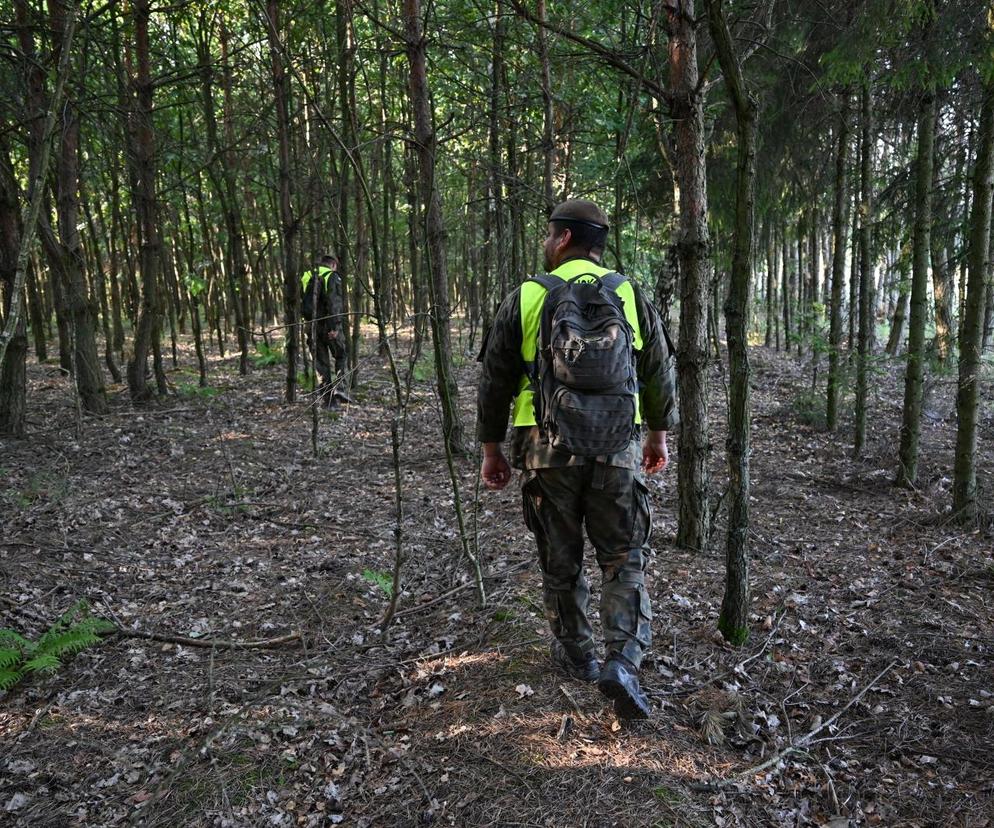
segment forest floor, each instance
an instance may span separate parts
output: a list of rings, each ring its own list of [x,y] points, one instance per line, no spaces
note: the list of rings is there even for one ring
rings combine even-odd
[[[599,694],[552,671],[533,544],[521,521],[519,491],[477,492],[475,457],[456,463],[469,527],[477,526],[489,603],[482,609],[461,550],[429,369],[414,384],[401,460],[404,497],[404,592],[386,644],[378,633],[394,548],[394,475],[390,444],[392,390],[380,359],[366,355],[355,405],[320,414],[319,457],[312,454],[309,407],[281,404],[283,369],[277,365],[237,376],[237,360],[213,360],[208,392],[187,369],[170,373],[177,394],[136,411],[122,387],[112,387],[110,414],[76,423],[68,384],[53,365],[29,365],[29,438],[0,443],[0,624],[35,637],[79,598],[126,630],[228,641],[301,636],[271,648],[223,649],[111,636],[48,677],[30,677],[0,699],[0,823],[25,826],[104,825],[604,826],[985,825],[994,823],[994,540],[989,529],[962,528],[947,520],[955,435],[953,378],[931,381],[917,492],[892,487],[901,404],[901,367],[884,364],[876,377],[867,452],[853,461],[848,418],[835,436],[820,429],[810,394],[811,362],[755,348],[752,477],[752,630],[746,646],[731,648],[714,632],[723,589],[724,516],[719,509],[712,548],[701,554],[675,550],[675,465],[650,483],[655,517],[651,579],[654,644],[642,674],[656,711],[647,724],[621,725]],[[983,408],[978,466],[988,509],[994,489],[994,406],[989,385]],[[724,394],[721,374],[714,373],[714,483],[723,490]],[[460,368],[462,417],[471,436],[477,366],[468,359]]]

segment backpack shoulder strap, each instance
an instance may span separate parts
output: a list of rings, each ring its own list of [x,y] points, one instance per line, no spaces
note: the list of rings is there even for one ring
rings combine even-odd
[[[533,281],[538,283],[545,287],[547,291],[550,291],[563,283],[563,280],[557,277],[547,273],[542,273],[540,274],[534,274],[529,277],[529,281]]]
[[[601,277],[601,283],[607,288],[612,291],[616,291],[619,286],[628,280],[627,276],[624,275],[615,271],[612,271]]]

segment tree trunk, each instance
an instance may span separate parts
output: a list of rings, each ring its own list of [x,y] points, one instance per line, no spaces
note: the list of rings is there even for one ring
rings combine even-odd
[[[250,352],[248,301],[248,279],[239,195],[234,174],[236,154],[229,138],[223,148],[220,142],[213,90],[214,81],[213,62],[210,45],[210,25],[207,12],[201,10],[197,46],[205,130],[211,162],[207,166],[214,192],[221,203],[228,249],[227,266],[228,286],[231,304],[235,316],[236,334],[240,352],[239,373],[244,376],[248,372]],[[226,72],[226,59],[227,53],[226,30],[222,22],[222,53]],[[230,113],[225,112],[225,120],[230,119]]]
[[[887,353],[892,356],[897,356],[903,341],[904,326],[907,313],[911,282],[909,278],[911,261],[909,247],[907,243],[902,246],[895,265],[898,276],[898,294],[886,348]]]
[[[766,259],[765,331],[764,344],[768,349],[774,342],[774,330],[776,326],[776,276],[775,243],[772,220],[768,220],[765,227]]]
[[[100,250],[100,241],[92,211],[87,201],[82,198],[81,203],[92,244],[93,258],[93,271],[95,275],[95,288],[98,298],[100,310],[100,318],[105,342],[104,361],[115,383],[121,383],[123,379],[114,357],[113,336],[111,330],[109,306],[107,296],[106,274],[103,257]]]
[[[727,451],[730,496],[726,550],[726,584],[718,625],[725,639],[738,646],[748,639],[749,594],[748,567],[749,495],[750,483],[750,370],[747,346],[747,327],[753,251],[756,104],[746,87],[723,12],[721,0],[708,0],[707,5],[710,28],[726,86],[736,114],[737,135],[736,146],[737,153],[735,219],[730,289],[724,306],[730,375]]]
[[[133,82],[137,98],[133,152],[137,174],[136,189],[133,195],[141,234],[140,267],[142,285],[141,308],[134,337],[133,355],[127,370],[128,382],[131,398],[136,401],[145,401],[153,395],[146,382],[149,351],[155,354],[161,321],[161,308],[159,290],[162,265],[158,218],[158,207],[155,186],[155,144],[152,118],[153,88],[150,72],[148,25],[150,16],[150,0],[137,0],[134,4],[135,38],[135,51],[137,63],[137,74]]]
[[[803,356],[805,340],[809,336],[811,329],[811,309],[808,300],[808,289],[809,281],[805,273],[805,258],[806,224],[803,213],[797,224],[796,250],[797,264],[797,352],[798,359]]]
[[[34,267],[27,262],[25,280],[27,292],[28,314],[36,358],[41,363],[46,362],[48,357],[47,352],[47,343],[45,331],[46,323],[43,300],[39,293],[36,275]]]
[[[918,144],[915,168],[915,217],[912,239],[912,281],[910,301],[910,320],[903,410],[899,454],[899,467],[895,484],[906,487],[914,486],[917,476],[921,413],[923,401],[923,385],[925,350],[924,346],[927,311],[927,288],[931,222],[932,218],[932,173],[935,121],[935,90],[930,88],[923,93],[920,104],[918,127]]]
[[[680,226],[677,248],[680,265],[680,288],[681,306],[677,361],[681,407],[678,476],[679,506],[677,546],[702,552],[706,549],[710,527],[708,514],[710,436],[709,432],[708,347],[707,317],[710,298],[711,251],[707,219],[707,193],[704,114],[702,94],[699,88],[694,2],[667,0],[665,7],[669,25],[669,74],[672,102],[669,115],[674,120],[676,175],[680,191]]]
[[[871,301],[873,270],[871,258],[871,227],[873,220],[873,196],[872,187],[873,165],[873,128],[871,91],[869,81],[865,80],[861,89],[861,146],[859,224],[859,307],[858,348],[855,416],[854,455],[859,457],[864,449],[866,438],[868,391],[868,375],[872,327],[873,323]]]
[[[951,212],[948,197],[942,198],[939,178],[943,167],[937,141],[934,150],[937,156],[932,162],[932,190],[936,201],[933,208],[933,226],[931,232],[930,257],[934,304],[935,342],[938,361],[943,365],[951,354],[955,343],[956,333],[953,317],[953,303],[955,278],[947,242],[951,232]]]
[[[12,314],[17,311],[13,300],[17,284],[17,268],[21,242],[21,218],[18,212],[18,191],[6,135],[0,134],[0,304],[0,321],[4,322],[5,352],[0,363],[0,435],[23,436],[26,410],[26,363],[27,345],[26,326],[23,312],[13,319]],[[13,324],[9,341],[5,340],[12,318]]]
[[[978,514],[976,468],[978,412],[982,330],[986,288],[991,225],[992,191],[994,184],[994,82],[989,81],[985,85],[973,182],[973,207],[970,223],[969,274],[965,312],[961,334],[957,402],[958,423],[953,488],[953,510],[964,522],[976,520]]]
[[[842,337],[842,296],[845,273],[845,260],[849,203],[847,170],[849,150],[849,125],[850,93],[847,88],[840,95],[840,106],[835,178],[835,195],[833,213],[833,230],[834,238],[829,341],[829,368],[827,386],[826,425],[829,431],[834,431],[838,423],[839,398],[842,383],[840,354]]]
[[[554,183],[555,155],[554,122],[554,99],[552,93],[551,72],[546,32],[543,24],[546,19],[546,0],[537,0],[537,16],[540,22],[537,31],[539,59],[540,63],[543,107],[543,129],[542,140],[543,162],[543,192],[545,208],[548,214],[555,206]]]
[[[432,304],[430,316],[434,346],[437,387],[441,403],[443,436],[453,453],[461,453],[463,449],[463,433],[458,414],[458,389],[453,375],[449,325],[450,315],[445,252],[445,237],[439,192],[435,174],[436,137],[433,125],[427,74],[425,41],[421,29],[420,0],[403,0],[403,12],[407,55],[410,66],[409,88],[413,110],[420,182],[420,200],[424,207],[424,225],[427,243],[429,277],[428,282]]]
[[[298,359],[300,290],[296,260],[297,226],[292,209],[290,155],[289,77],[286,71],[280,35],[279,0],[267,0],[266,17],[277,120],[277,129],[279,149],[279,209],[282,232],[284,292],[284,315],[286,351],[286,368],[285,399],[289,404],[296,400],[296,371]]]
[[[784,342],[784,350],[789,353],[791,340],[791,288],[789,271],[790,267],[786,225],[781,230],[780,236],[781,248],[781,289]]]
[[[982,353],[990,349],[994,341],[994,234],[992,234],[991,244],[989,246],[985,280],[986,284],[986,297],[982,344]]]

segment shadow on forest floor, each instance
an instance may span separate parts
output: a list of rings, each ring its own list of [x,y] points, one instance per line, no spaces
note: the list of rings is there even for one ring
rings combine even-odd
[[[648,724],[621,727],[597,692],[551,672],[532,543],[521,523],[516,488],[480,497],[479,528],[490,602],[480,610],[460,552],[430,378],[415,383],[403,457],[406,547],[405,590],[388,645],[375,632],[386,602],[380,576],[393,565],[393,487],[386,374],[371,355],[354,405],[320,417],[320,458],[311,456],[309,410],[281,404],[282,371],[277,365],[238,378],[233,360],[212,363],[217,395],[186,393],[137,411],[117,386],[106,418],[86,420],[77,439],[66,382],[53,366],[29,366],[30,437],[0,444],[0,623],[34,635],[80,597],[124,628],[239,641],[301,632],[302,646],[227,651],[116,637],[81,655],[52,678],[33,678],[0,698],[0,807],[10,825],[531,825],[535,826],[750,825],[985,825],[994,816],[992,535],[945,524],[956,424],[951,402],[933,401],[924,424],[919,491],[891,487],[900,413],[900,372],[879,375],[866,456],[852,461],[847,422],[834,437],[813,427],[799,403],[810,379],[794,359],[755,348],[752,533],[753,627],[748,645],[731,649],[714,633],[723,585],[723,518],[719,515],[712,548],[700,555],[673,550],[675,467],[651,484],[656,521],[651,568],[655,644],[642,675],[658,711]],[[701,787],[757,767],[840,712],[841,716],[780,768],[770,766],[719,789]],[[994,416],[988,395],[981,432],[981,485],[994,489]],[[472,423],[476,366],[461,366],[463,421]],[[459,463],[464,498],[472,505],[477,469],[472,458]],[[716,492],[724,485],[721,450],[713,459]],[[723,411],[718,410],[713,444],[723,446]],[[724,406],[716,373],[714,405]],[[845,709],[892,662],[872,688]]]

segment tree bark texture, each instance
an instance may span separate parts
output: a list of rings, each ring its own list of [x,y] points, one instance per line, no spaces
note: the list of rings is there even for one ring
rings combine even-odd
[[[873,136],[872,99],[869,81],[864,81],[860,92],[861,108],[861,148],[859,213],[860,217],[858,245],[859,251],[859,309],[857,375],[855,410],[854,453],[858,458],[865,448],[868,398],[868,377],[872,326],[873,322],[871,304],[873,269],[871,257],[871,228],[873,220]]]
[[[973,183],[973,208],[970,220],[969,272],[964,318],[961,332],[957,402],[958,423],[953,486],[953,510],[964,521],[974,521],[978,514],[976,468],[979,390],[982,335],[991,227],[992,193],[994,186],[994,82],[989,81],[985,87]]]
[[[438,393],[441,401],[443,438],[455,454],[463,451],[463,433],[458,414],[458,389],[453,375],[450,330],[450,310],[445,248],[445,236],[439,192],[435,178],[436,142],[427,76],[426,46],[421,27],[420,0],[403,0],[403,10],[407,57],[410,65],[409,88],[413,110],[420,190],[420,201],[424,206],[424,227],[427,243],[430,294],[432,305],[430,315],[433,339]]]
[[[23,289],[44,195],[50,157],[51,139],[69,71],[71,47],[76,25],[76,9],[72,6],[66,17],[62,31],[62,41],[55,83],[46,116],[42,119],[43,80],[37,61],[32,59],[34,49],[25,2],[17,2],[16,10],[22,49],[27,60],[26,75],[29,88],[27,100],[32,111],[30,166],[30,189],[19,227],[15,227],[19,238],[13,273],[4,301],[4,325],[0,335],[0,368],[2,370],[10,344],[23,333],[21,306]],[[19,414],[14,409],[23,403],[12,394],[5,404],[8,412],[5,422],[12,431],[23,427],[23,412]],[[17,345],[11,359],[18,359],[21,365],[9,367],[12,392],[23,386],[23,380],[18,379],[24,372],[24,352],[18,354]],[[16,195],[16,184],[12,179],[4,187]],[[5,162],[9,157],[4,147]]]
[[[848,182],[850,93],[847,88],[840,93],[840,104],[836,159],[833,216],[833,233],[834,237],[829,340],[829,369],[827,383],[826,426],[830,432],[837,427],[840,395],[842,383],[841,347],[842,339],[842,302],[845,265],[849,203]]]
[[[235,178],[236,158],[231,136],[227,136],[223,148],[220,141],[214,96],[214,77],[210,25],[207,12],[201,11],[198,44],[197,42],[206,139],[211,161],[207,168],[215,193],[221,204],[227,243],[227,276],[231,305],[235,316],[236,334],[240,352],[239,371],[243,376],[248,372],[250,353],[250,319],[248,307],[248,272],[240,206],[240,199]]]
[[[296,374],[300,338],[299,333],[300,286],[297,270],[296,250],[298,229],[292,206],[289,101],[290,91],[289,76],[286,71],[280,35],[280,5],[278,0],[267,0],[266,16],[277,123],[279,167],[279,212],[281,224],[283,255],[284,314],[286,362],[285,401],[292,404],[296,398]]]
[[[152,395],[146,380],[149,351],[153,351],[153,338],[158,338],[161,319],[160,289],[162,262],[155,185],[155,143],[152,119],[153,85],[150,74],[149,38],[148,29],[150,14],[150,0],[138,0],[134,3],[135,51],[138,72],[133,82],[137,101],[135,120],[133,152],[137,177],[133,196],[137,211],[140,236],[141,307],[134,337],[133,354],[127,370],[129,390],[133,401],[144,401]]]
[[[897,274],[897,286],[898,292],[886,349],[887,353],[892,356],[896,356],[900,349],[904,336],[904,328],[907,312],[911,284],[910,273],[910,266],[911,262],[909,245],[905,243],[901,248],[895,263]]]
[[[707,193],[704,116],[702,94],[700,90],[693,0],[667,0],[665,7],[670,30],[669,65],[671,92],[671,116],[674,122],[676,176],[680,192],[680,224],[677,246],[680,268],[680,288],[681,308],[677,354],[678,382],[681,405],[678,476],[679,507],[677,546],[704,552],[707,546],[709,530],[709,475],[708,462],[710,453],[708,367],[709,362],[707,320],[710,299],[711,249],[707,219]]]
[[[14,309],[14,292],[17,285],[18,257],[21,246],[21,218],[18,212],[18,192],[9,150],[5,136],[0,136],[0,300],[5,329],[3,333],[5,352],[0,363],[0,435],[23,436],[26,410],[26,368],[27,340],[24,314],[19,312],[16,317],[11,315]]]
[[[912,283],[911,287],[909,333],[902,422],[900,440],[897,485],[909,487],[915,483],[917,476],[923,389],[925,349],[924,344],[927,313],[927,288],[932,210],[932,167],[934,155],[935,107],[935,91],[928,88],[921,98],[918,125],[918,143],[915,168],[915,219],[912,234]]]
[[[538,50],[541,72],[541,77],[543,108],[543,132],[542,137],[543,159],[543,193],[546,210],[550,212],[555,206],[554,183],[555,160],[554,117],[554,100],[552,92],[552,82],[547,37],[544,25],[546,18],[546,0],[537,0],[537,15],[541,24],[537,27]]]
[[[721,0],[708,0],[707,7],[710,28],[727,90],[736,114],[736,149],[737,155],[734,235],[730,288],[724,305],[730,369],[727,456],[729,476],[729,507],[726,546],[726,583],[718,625],[725,639],[734,644],[743,644],[748,637],[749,591],[748,545],[750,470],[750,370],[747,345],[749,299],[753,259],[755,155],[757,106],[746,86],[723,12]]]

